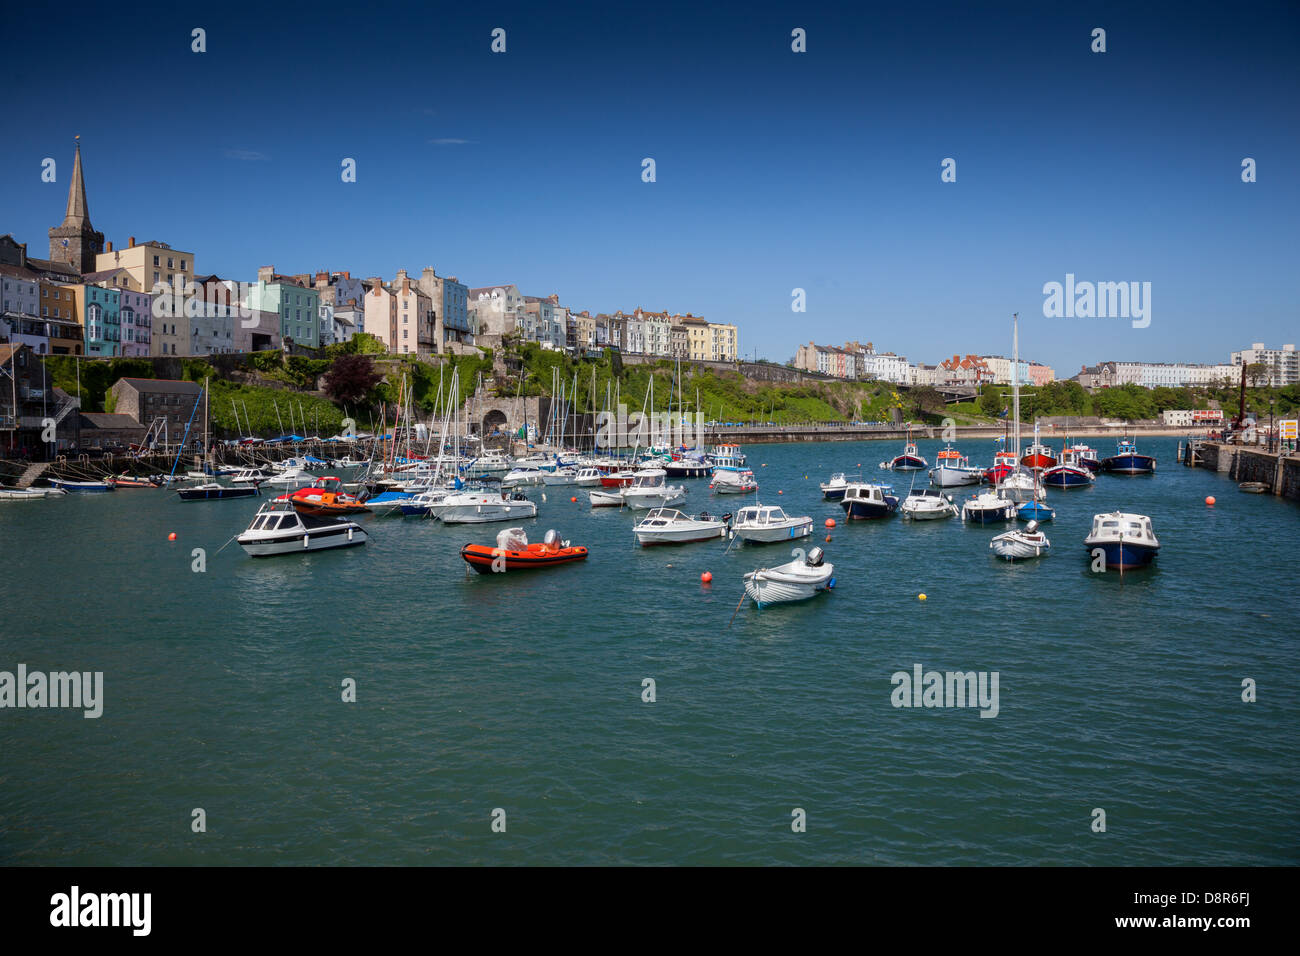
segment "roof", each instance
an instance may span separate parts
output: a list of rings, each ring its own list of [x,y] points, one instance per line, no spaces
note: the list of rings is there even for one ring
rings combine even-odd
[[[80,412],[83,429],[87,423],[93,428],[106,429],[139,429],[143,431],[145,427],[129,415],[117,413],[98,413]]]
[[[0,345],[0,365],[8,364],[13,354],[22,348],[26,347],[22,342],[15,344],[8,344]]]
[[[202,389],[197,383],[177,380],[128,378],[123,377],[114,385],[125,383],[138,391],[160,392],[190,394],[196,394]]]
[[[82,277],[84,282],[96,282],[108,279],[120,272],[125,271],[119,267],[115,267],[111,269],[84,274]]]

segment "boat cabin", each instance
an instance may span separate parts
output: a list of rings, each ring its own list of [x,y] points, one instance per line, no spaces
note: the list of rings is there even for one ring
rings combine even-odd
[[[736,525],[757,526],[785,524],[790,520],[781,507],[777,506],[749,506],[739,509],[736,513]]]
[[[891,486],[879,484],[855,483],[847,486],[844,498],[844,502],[863,501],[882,505],[887,503],[886,495],[893,497],[893,490]]]
[[[1153,531],[1151,519],[1147,516],[1117,512],[1094,516],[1092,532],[1088,540],[1101,539],[1112,539],[1117,540],[1122,537],[1126,542],[1156,546],[1158,543]]]

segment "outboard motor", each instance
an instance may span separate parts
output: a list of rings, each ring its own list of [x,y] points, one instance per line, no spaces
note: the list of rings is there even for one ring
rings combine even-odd
[[[1038,531],[1039,525],[1038,520],[1030,520],[1026,526],[1026,533],[1033,534]]]
[[[560,545],[560,538],[556,530],[550,529],[544,534],[544,544],[549,548],[558,548]]]
[[[806,563],[812,567],[818,567],[822,566],[824,558],[824,552],[822,548],[818,547],[813,547],[806,555]]]

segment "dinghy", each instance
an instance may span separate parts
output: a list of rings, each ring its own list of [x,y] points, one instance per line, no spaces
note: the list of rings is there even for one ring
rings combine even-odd
[[[569,541],[562,541],[555,530],[547,530],[543,543],[529,543],[523,528],[511,528],[498,533],[496,547],[476,544],[466,544],[461,550],[461,557],[476,571],[483,574],[550,567],[587,559],[588,549],[582,546],[571,546]]]
[[[833,565],[825,562],[823,550],[819,547],[814,547],[804,556],[777,567],[759,569],[744,575],[745,593],[761,608],[766,605],[801,601],[815,596],[819,591],[827,590],[834,586]]]

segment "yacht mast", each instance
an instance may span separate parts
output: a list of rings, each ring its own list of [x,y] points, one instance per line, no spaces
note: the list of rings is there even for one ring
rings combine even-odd
[[[1013,393],[1014,415],[1014,453],[1019,464],[1021,447],[1019,388],[1018,337],[1018,313],[1013,313]]]

